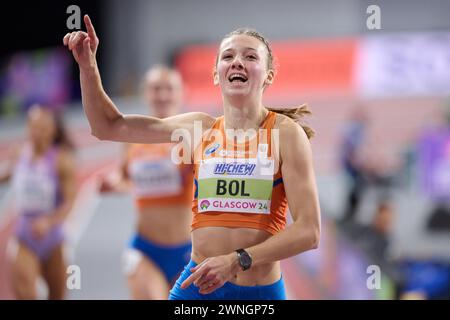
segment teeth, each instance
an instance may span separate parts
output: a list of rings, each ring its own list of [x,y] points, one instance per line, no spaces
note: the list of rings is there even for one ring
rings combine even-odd
[[[243,81],[243,82],[247,81],[247,79],[244,75],[240,74],[233,74],[229,76],[229,81],[233,81],[238,79]]]

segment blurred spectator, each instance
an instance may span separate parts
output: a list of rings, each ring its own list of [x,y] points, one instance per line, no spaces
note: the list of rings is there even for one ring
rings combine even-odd
[[[389,198],[382,198],[378,202],[372,219],[370,225],[362,225],[355,222],[346,225],[343,229],[344,233],[368,259],[370,264],[374,264],[380,267],[381,272],[388,278],[393,286],[394,291],[393,295],[398,297],[399,293],[404,286],[405,281],[404,276],[397,261],[392,260],[388,255],[390,242],[390,238],[395,214],[394,207]]]
[[[370,226],[363,228],[363,232],[361,232],[360,237],[356,240],[359,245],[374,262],[379,265],[383,272],[385,274],[394,282],[397,288],[403,286],[404,278],[398,267],[397,262],[392,260],[389,256],[390,237],[393,225],[395,212],[393,205],[387,198],[379,202],[374,216]]]
[[[379,148],[377,143],[369,142],[368,131],[369,120],[363,105],[359,105],[353,112],[349,121],[344,131],[341,146],[341,164],[346,175],[350,181],[350,186],[345,205],[342,222],[354,222],[364,195],[369,187],[374,187],[380,198],[389,197],[392,191],[391,189],[395,183],[398,173],[397,163],[391,159]]]
[[[389,243],[389,236],[392,226],[394,212],[391,203],[386,200],[384,200],[379,203],[372,221],[371,225],[362,228],[362,231],[359,237],[358,242],[365,251],[376,260],[386,260],[386,254]]]
[[[364,165],[360,156],[360,151],[366,139],[367,116],[363,108],[358,106],[353,112],[349,121],[344,130],[341,147],[341,154],[340,158],[343,169],[350,181],[350,189],[347,197],[343,220],[348,221],[353,220],[362,196],[362,194],[366,184]]]
[[[421,144],[421,158],[422,182],[425,189],[425,193],[433,199],[434,205],[432,209],[427,223],[427,227],[430,231],[439,232],[450,232],[450,193],[448,190],[450,183],[450,101],[445,101],[440,123],[435,128],[427,130],[422,139]]]
[[[427,224],[427,228],[432,231],[437,232],[450,232],[450,203],[441,202],[436,205],[433,209]]]

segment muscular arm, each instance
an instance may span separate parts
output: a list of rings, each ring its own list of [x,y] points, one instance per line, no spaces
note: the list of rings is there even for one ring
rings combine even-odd
[[[308,250],[313,249],[318,247],[320,235],[320,210],[315,178],[313,168],[312,156],[310,144],[303,130],[296,124],[289,120],[284,119],[280,126],[280,140],[283,144],[279,147],[282,161],[281,167],[286,194],[292,217],[294,222],[284,230],[268,239],[262,243],[247,249],[253,259],[253,265],[258,265],[273,262],[287,258]]]
[[[82,93],[82,101],[85,113],[90,125],[92,134],[102,140],[106,140],[135,143],[166,143],[171,142],[171,136],[174,131],[178,129],[186,129],[193,135],[194,121],[201,121],[204,127],[209,127],[215,119],[205,113],[197,112],[187,113],[162,119],[150,116],[130,114],[126,115],[122,114],[105,92],[102,86],[99,72],[96,65],[91,69],[80,69],[80,78]]]
[[[64,44],[71,50],[74,57],[80,68],[80,79],[82,95],[82,104],[90,125],[92,134],[102,140],[109,140],[122,142],[139,143],[158,143],[171,142],[171,135],[174,130],[179,129],[187,129],[191,134],[194,126],[194,121],[202,121],[203,126],[209,127],[215,119],[204,113],[189,113],[163,119],[141,115],[123,115],[108,96],[103,88],[99,71],[97,65],[96,56],[99,40],[96,35],[94,28],[88,16],[84,16],[84,21],[86,26],[87,32],[80,31],[67,34],[63,40]]]

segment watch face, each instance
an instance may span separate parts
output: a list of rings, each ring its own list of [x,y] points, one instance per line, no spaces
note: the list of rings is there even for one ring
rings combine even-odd
[[[249,268],[251,264],[251,258],[246,254],[242,254],[241,257],[242,264],[244,268]]]
[[[251,257],[245,252],[242,252],[240,255],[240,263],[244,270],[250,268],[252,261]]]

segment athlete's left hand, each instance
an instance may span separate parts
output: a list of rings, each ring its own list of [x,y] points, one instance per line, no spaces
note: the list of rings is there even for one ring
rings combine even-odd
[[[236,263],[236,255],[231,254],[229,255],[225,255],[208,258],[198,265],[190,270],[192,273],[181,285],[181,289],[184,289],[193,283],[195,286],[199,287],[199,293],[204,294],[209,294],[221,287],[228,281],[232,279],[237,274],[240,269]]]

